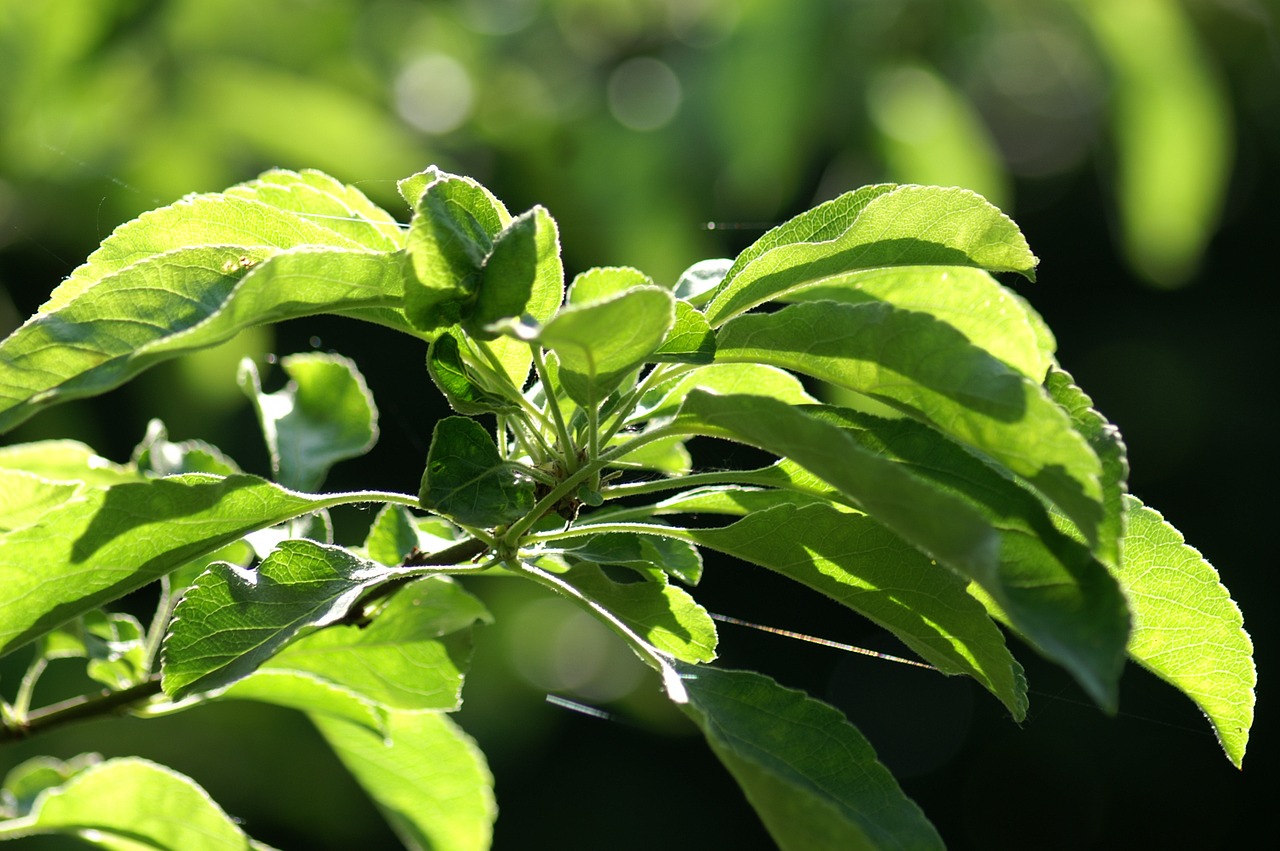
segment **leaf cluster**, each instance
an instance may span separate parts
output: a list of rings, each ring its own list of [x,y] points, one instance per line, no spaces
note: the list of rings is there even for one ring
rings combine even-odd
[[[464,585],[467,573],[524,579],[572,602],[607,627],[659,674],[665,693],[699,727],[782,848],[938,846],[938,836],[855,729],[832,708],[756,673],[715,669],[716,623],[693,595],[709,551],[777,573],[884,627],[941,674],[972,676],[1019,722],[1027,716],[1027,685],[1006,634],[1065,668],[1104,711],[1113,711],[1126,658],[1150,669],[1202,707],[1231,762],[1241,763],[1252,718],[1254,671],[1239,612],[1211,568],[1159,515],[1125,493],[1126,455],[1119,435],[1055,361],[1053,336],[1031,307],[992,275],[1013,272],[1033,280],[1036,261],[1015,223],[969,190],[884,184],[852,191],[775,228],[732,260],[704,261],[667,285],[628,267],[593,268],[566,280],[555,219],[541,206],[515,216],[479,182],[432,168],[399,183],[413,214],[406,228],[355,190],[319,173],[274,171],[218,194],[193,196],[120,226],[0,348],[0,429],[8,430],[48,405],[108,391],[160,361],[221,343],[250,326],[327,312],[380,325],[423,341],[426,373],[455,412],[435,424],[415,493],[319,491],[331,465],[366,452],[378,436],[377,409],[356,365],[340,355],[293,355],[280,362],[289,384],[267,393],[256,365],[243,363],[238,381],[254,405],[270,455],[270,478],[247,474],[212,445],[172,442],[155,422],[127,464],[107,463],[85,445],[53,440],[0,449],[0,654],[34,644],[36,658],[4,714],[6,738],[105,711],[157,716],[216,699],[260,700],[305,711],[410,847],[485,848],[495,813],[489,772],[476,746],[447,716],[460,705],[474,625],[491,617]],[[27,763],[5,780],[0,839],[46,832],[139,839],[167,848],[254,844],[189,778],[138,759]],[[30,708],[37,680],[51,658],[85,657],[87,675],[107,689],[71,707]],[[707,470],[694,462],[694,437],[752,445],[777,459],[761,469]],[[362,543],[335,542],[327,511],[352,502],[383,505]],[[135,802],[157,794],[190,799],[209,825],[156,823]],[[150,582],[162,589],[151,625],[102,607]]]

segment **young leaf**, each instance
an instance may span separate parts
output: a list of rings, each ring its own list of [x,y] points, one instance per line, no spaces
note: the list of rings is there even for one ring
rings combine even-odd
[[[491,251],[483,261],[475,301],[462,311],[464,324],[469,334],[479,339],[490,339],[499,335],[489,330],[490,326],[503,320],[528,314],[540,322],[549,320],[561,303],[564,291],[564,275],[556,224],[544,207],[538,206],[516,218],[494,237]]]
[[[101,393],[120,385],[159,361],[225,342],[247,327],[311,314],[374,306],[397,307],[403,288],[401,261],[394,255],[358,251],[304,247],[285,252],[256,248],[212,246],[178,249],[137,262],[102,279],[56,311],[39,313],[0,343],[0,432],[9,430],[49,404]]]
[[[428,353],[427,362],[429,374],[448,402],[451,408],[460,414],[469,415],[498,412],[507,413],[518,410],[518,404],[506,396],[487,389],[462,358],[457,337],[451,332],[443,332],[432,342]],[[525,345],[524,357],[527,361],[530,357]],[[523,372],[529,372],[527,363]]]
[[[221,808],[191,779],[171,769],[140,758],[115,758],[83,769],[59,786],[47,788],[37,797],[28,816],[0,822],[0,840],[47,834],[67,834],[109,849],[139,848],[180,849],[187,851],[245,851],[264,847],[250,840]]]
[[[338,756],[385,816],[388,822],[407,847],[440,851],[487,851],[497,810],[494,798],[492,776],[476,743],[446,716],[437,713],[396,711],[388,713],[386,734],[329,717],[313,715],[312,720]]]
[[[11,818],[28,815],[40,793],[47,789],[60,786],[85,769],[103,762],[99,754],[88,753],[75,756],[66,761],[46,756],[33,757],[17,765],[6,774],[0,789],[0,819]]]
[[[629,267],[595,267],[581,273],[575,277],[568,291],[566,300],[566,304],[586,304],[615,297],[637,287],[653,286],[655,281],[639,270]]]
[[[407,250],[412,278],[405,284],[404,311],[413,326],[428,334],[457,323],[461,319],[463,304],[474,298],[485,257],[492,247],[494,237],[510,222],[510,216],[500,202],[475,180],[435,171],[417,199],[407,239]]]
[[[282,486],[297,490],[313,491],[319,488],[331,466],[339,461],[365,454],[378,439],[377,410],[364,379],[352,361],[339,355],[315,352],[286,356],[280,363],[291,380],[281,391],[269,394],[263,392],[256,367],[249,358],[242,361],[238,377],[239,382],[254,404],[269,450],[274,477]]]
[[[420,539],[414,523],[414,518],[403,506],[387,504],[380,509],[371,525],[364,544],[364,548],[369,558],[388,567],[399,565],[407,555],[420,545]]]
[[[659,362],[671,362],[701,364],[709,364],[714,360],[715,348],[715,336],[702,313],[685,301],[676,300],[675,305],[675,315],[674,322],[662,344],[653,353],[650,359]]]
[[[560,380],[569,397],[585,408],[600,404],[623,379],[661,345],[674,321],[674,298],[662,287],[636,287],[609,299],[582,304],[570,304],[563,308],[545,325],[531,335],[530,339],[556,351],[560,362]],[[521,335],[520,328],[512,332]]]
[[[643,396],[633,420],[656,419],[674,414],[692,389],[698,388],[725,395],[738,393],[765,396],[791,404],[803,404],[817,402],[805,390],[799,379],[791,373],[768,365],[748,363],[717,363],[699,367],[655,386]]]
[[[855,849],[942,849],[942,841],[916,804],[906,797],[888,770],[877,761],[872,747],[836,709],[756,673],[680,665],[689,700],[684,709],[704,733],[714,753],[734,777],[773,838],[784,851],[851,851]]]
[[[427,510],[443,514],[464,525],[486,528],[513,522],[528,513],[535,504],[534,491],[535,483],[518,463],[503,461],[492,437],[478,422],[465,417],[449,417],[439,421],[435,427],[420,491],[420,502]]]
[[[697,585],[702,573],[702,559],[696,547],[684,541],[655,534],[640,534],[629,532],[606,532],[583,538],[575,538],[564,541],[564,554],[573,558],[598,564],[634,567],[642,572],[655,566],[688,585]]]
[[[687,269],[681,274],[673,288],[673,293],[677,299],[685,301],[695,307],[701,308],[710,300],[733,264],[732,260],[721,258],[700,261]]]
[[[1217,571],[1156,511],[1126,495],[1128,527],[1123,546],[1124,565],[1114,573],[1129,600],[1135,622],[1127,650],[1131,658],[1190,697],[1207,716],[1231,764],[1241,768],[1254,715],[1256,677],[1252,642],[1243,628],[1242,614],[1219,579]]]
[[[479,600],[445,577],[428,577],[397,592],[367,626],[333,626],[302,636],[265,663],[259,671],[301,673],[337,686],[379,706],[393,709],[453,711],[460,708],[463,679],[471,657],[470,627],[476,622],[492,619]]]
[[[970,675],[1000,699],[1018,722],[1025,718],[1027,701],[1022,669],[1006,648],[1003,636],[981,605],[967,593],[965,580],[940,566],[868,517],[844,513],[820,504],[798,507],[785,504],[753,513],[725,528],[687,530],[699,544],[773,570],[832,598],[888,629],[943,673]]]
[[[676,658],[693,663],[707,662],[714,659],[717,640],[714,622],[686,591],[668,584],[664,571],[653,565],[648,566],[648,581],[621,583],[613,581],[595,564],[583,562],[575,565],[561,575],[562,579],[576,588],[597,605],[603,606],[626,623],[655,648]]]
[[[77,616],[99,607],[253,531],[330,506],[377,499],[377,494],[347,493],[320,497],[290,492],[254,476],[241,475],[222,477],[193,474],[91,490],[42,516],[38,524],[0,535],[0,611],[0,656]]]
[[[172,624],[164,643],[163,685],[166,693],[175,698],[223,687],[257,669],[305,626],[321,626],[343,616],[362,591],[404,572],[361,559],[340,547],[327,546],[306,540],[285,541],[253,571],[222,563],[214,565],[189,588],[175,610]]]
[[[994,458],[1029,481],[1064,511],[1092,544],[1098,542],[1098,526],[1102,518],[1101,463],[1064,411],[1034,382],[970,343],[960,332],[927,314],[899,309],[883,302],[852,305],[823,302],[792,305],[772,314],[740,316],[724,326],[717,341],[717,360],[761,362],[792,369],[880,399]]]
[[[796,302],[825,301],[853,304],[882,301],[906,310],[928,313],[960,331],[969,341],[1036,382],[1043,380],[1053,362],[1056,341],[1044,329],[1043,320],[1018,296],[1001,285],[986,271],[969,267],[893,267],[867,270],[827,278],[787,294],[783,300]]]
[[[202,702],[216,700],[246,700],[273,705],[308,713],[334,717],[366,728],[379,734],[385,734],[387,710],[373,701],[346,688],[303,672],[261,668],[222,691],[195,698]],[[152,704],[148,709],[148,715],[164,714],[168,711],[177,711],[185,705],[182,701],[174,704]]]
[[[199,440],[176,442],[168,440],[167,430],[163,422],[157,419],[153,419],[148,422],[146,434],[132,453],[132,462],[140,472],[162,477],[187,473],[211,473],[217,475],[233,475],[241,472],[239,466],[214,446]]]
[[[812,211],[764,237],[758,244],[743,253],[751,258],[734,264],[705,311],[712,328],[740,313],[802,285],[829,276],[875,267],[929,265],[974,266],[992,271],[1016,271],[1033,280],[1036,261],[1017,225],[981,197],[967,190],[914,186],[866,187]],[[813,232],[821,241],[810,241],[806,231]]]

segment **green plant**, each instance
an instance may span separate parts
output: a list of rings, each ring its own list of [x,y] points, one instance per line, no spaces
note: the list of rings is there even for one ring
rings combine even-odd
[[[0,449],[0,654],[34,644],[35,659],[4,713],[5,739],[99,713],[170,714],[204,701],[239,698],[302,709],[412,847],[485,847],[495,810],[485,761],[447,714],[459,706],[472,626],[490,616],[455,576],[482,574],[528,580],[583,607],[659,673],[667,696],[691,717],[783,848],[937,847],[937,833],[838,711],[756,673],[715,669],[715,623],[687,590],[701,576],[703,548],[774,570],[882,625],[944,674],[972,676],[1021,721],[1027,710],[1026,683],[997,623],[1069,672],[1104,711],[1114,711],[1125,654],[1191,697],[1206,713],[1230,761],[1241,764],[1252,718],[1254,670],[1239,612],[1211,568],[1159,515],[1125,493],[1126,454],[1119,436],[1054,360],[1052,335],[1037,314],[989,273],[1033,274],[1036,261],[1014,222],[966,190],[880,184],[841,196],[770,231],[733,261],[703,261],[667,287],[630,268],[592,268],[565,287],[556,224],[541,206],[515,217],[478,182],[430,169],[399,184],[414,214],[406,230],[353,189],[317,172],[273,172],[219,194],[190,197],[119,227],[0,348],[0,429],[8,430],[50,404],[112,389],[158,361],[224,342],[249,326],[326,312],[366,320],[428,341],[426,371],[457,414],[436,422],[418,492],[315,493],[333,463],[364,453],[377,437],[376,410],[355,364],[337,355],[295,355],[281,362],[291,384],[266,394],[250,361],[240,371],[269,446],[273,481],[246,474],[209,444],[171,442],[157,422],[126,465],[105,462],[84,445],[51,440]],[[120,837],[183,849],[254,845],[189,779],[142,759],[27,762],[5,780],[0,838],[66,831],[115,848]],[[104,692],[32,710],[33,686],[50,658],[81,655]],[[686,443],[696,436],[740,442],[779,458],[761,469],[700,470]],[[383,503],[361,545],[334,545],[328,508]],[[102,606],[155,581],[161,598],[150,626]],[[184,823],[166,821],[144,803],[162,793],[199,813]],[[840,389],[844,406],[820,403],[797,375]],[[725,516],[725,526],[690,523],[692,513]]]

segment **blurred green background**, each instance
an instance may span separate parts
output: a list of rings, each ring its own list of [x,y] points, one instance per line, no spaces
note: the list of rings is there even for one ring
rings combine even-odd
[[[1261,249],[1274,241],[1280,168],[1280,9],[1270,0],[323,0],[0,0],[0,335],[14,328],[119,223],[194,191],[216,191],[271,167],[324,169],[406,218],[394,182],[433,163],[480,179],[515,211],[543,202],[559,221],[568,270],[629,263],[666,282],[700,258],[733,255],[770,226],[841,192],[880,180],[966,185],[1013,214],[1041,259],[1038,284],[1016,283],[1058,333],[1061,360],[1129,439],[1134,493],[1163,512],[1218,568],[1244,610],[1264,678],[1273,668],[1274,519],[1277,277]],[[1023,654],[1033,688],[1031,717],[1021,731],[965,683],[723,626],[722,661],[756,668],[834,702],[859,725],[955,848],[1241,847],[1266,815],[1261,783],[1278,766],[1263,714],[1241,774],[1230,768],[1191,703],[1136,670],[1125,675],[1121,717],[1101,717],[1060,673]],[[485,748],[498,778],[497,848],[769,848],[740,793],[623,651],[540,596],[501,584],[481,588],[500,621],[483,633],[461,720]],[[238,357],[323,348],[357,359],[382,410],[383,441],[368,458],[338,468],[328,486],[415,489],[428,434],[442,407],[422,368],[423,346],[378,328],[322,319],[244,335],[227,347],[158,368],[106,398],[52,408],[5,438],[76,437],[121,460],[157,415],[175,438],[206,437],[256,472],[267,469],[251,413],[233,378]],[[31,753],[143,753],[193,775],[258,838],[286,848],[394,848],[394,840],[302,719],[249,704],[225,704],[158,722],[99,722],[0,751],[0,772]],[[739,565],[713,564],[699,597],[714,611],[895,651],[887,639],[833,605]],[[610,710],[606,721],[546,703],[548,691]],[[18,673],[7,659],[0,688],[10,691]]]

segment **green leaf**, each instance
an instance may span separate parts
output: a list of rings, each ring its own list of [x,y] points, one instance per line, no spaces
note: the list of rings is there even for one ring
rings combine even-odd
[[[322,172],[308,169],[298,173],[274,168],[255,179],[227,190],[224,194],[262,202],[278,209],[290,211],[311,222],[322,226],[370,250],[394,252],[404,248],[405,236],[399,225],[389,213],[374,204],[356,188],[342,183]]]
[[[1126,447],[1117,428],[1092,407],[1093,401],[1083,390],[1074,384],[1071,375],[1055,366],[1049,372],[1045,380],[1046,389],[1055,402],[1069,414],[1075,428],[1086,440],[1103,465],[1101,478],[1104,514],[1098,528],[1098,546],[1096,550],[1100,558],[1112,568],[1121,563],[1120,545],[1125,532],[1126,493],[1129,470]]]
[[[337,755],[371,798],[407,847],[443,851],[484,851],[489,848],[497,809],[492,789],[493,778],[475,742],[443,714],[431,713],[390,712],[385,735],[333,718],[312,715],[312,719]]]
[[[503,461],[493,439],[480,423],[465,417],[449,417],[439,421],[435,427],[420,491],[420,503],[428,510],[445,515],[466,526],[490,527],[511,523],[527,514],[533,508],[535,483],[520,464]]]
[[[210,473],[218,475],[233,475],[241,472],[237,464],[214,446],[199,440],[173,442],[168,439],[167,430],[163,422],[157,419],[153,419],[148,422],[146,434],[133,453],[133,463],[139,470],[157,476],[167,476],[188,473]]]
[[[448,402],[451,408],[460,414],[469,415],[498,412],[505,413],[518,410],[518,404],[507,396],[486,387],[484,382],[461,356],[458,339],[452,331],[440,334],[431,344],[428,354],[427,363],[429,374]],[[526,361],[531,359],[527,347],[522,344]],[[523,370],[527,374],[529,367],[527,362]]]
[[[92,448],[78,441],[64,440],[46,440],[0,447],[0,469],[26,472],[48,480],[62,482],[77,481],[93,486],[104,486],[142,480],[143,476],[130,466],[116,464],[96,454]]]
[[[407,239],[407,247],[411,277],[406,283],[404,294],[404,311],[413,326],[429,334],[440,328],[454,325],[461,319],[463,305],[475,297],[485,258],[492,247],[494,237],[510,222],[510,216],[503,205],[482,186],[471,179],[432,170],[426,175],[431,179],[418,195]]]
[[[566,302],[570,304],[586,304],[615,297],[639,287],[653,286],[654,282],[650,277],[639,270],[629,267],[595,267],[581,273],[575,277],[568,291]]]
[[[915,803],[906,797],[888,770],[877,761],[872,747],[836,709],[756,673],[681,665],[680,670],[690,700],[684,709],[699,726],[715,754],[732,774],[779,847],[785,851],[943,848],[941,839]]]
[[[687,592],[668,584],[665,573],[656,566],[649,566],[648,580],[621,584],[609,578],[598,565],[582,561],[560,575],[560,579],[577,589],[596,606],[603,607],[637,633],[653,647],[666,654],[688,662],[707,662],[715,658],[716,636],[715,625],[703,607],[697,604]]]
[[[238,197],[234,194],[220,193],[190,196],[172,205],[148,212],[117,227],[98,249],[59,286],[40,309],[38,315],[49,314],[71,305],[88,290],[129,267],[173,252],[199,248],[219,248],[245,255],[254,263],[282,251],[306,246],[361,250],[361,244],[328,226],[332,220],[308,219],[289,209],[282,209],[253,197]]]
[[[0,822],[0,840],[44,834],[65,834],[84,839],[99,847],[120,851],[139,848],[178,849],[185,851],[242,851],[264,847],[252,842],[220,807],[191,779],[171,769],[140,758],[116,758],[83,769],[62,784],[42,791],[27,816]]]
[[[1115,572],[1132,608],[1134,625],[1127,650],[1132,659],[1191,698],[1207,716],[1231,764],[1241,768],[1254,716],[1256,676],[1252,642],[1243,628],[1242,613],[1220,581],[1218,573],[1159,513],[1126,495],[1128,528],[1123,547],[1124,565]]]
[[[308,315],[364,307],[396,307],[400,301],[403,284],[401,261],[396,255],[305,246],[285,252],[252,247],[201,246],[155,255],[111,274],[53,312],[40,312],[0,344],[0,432],[9,430],[48,404],[99,394],[120,385],[159,361],[225,342],[247,327]]]
[[[560,306],[564,292],[564,275],[556,224],[545,208],[538,206],[516,218],[494,237],[491,251],[484,260],[475,301],[463,313],[464,324],[469,334],[479,339],[490,339],[499,335],[488,328],[495,323],[527,314],[541,322],[549,320]]]
[[[0,534],[35,523],[40,516],[68,501],[81,491],[83,484],[73,481],[53,481],[25,471],[0,467]]]
[[[369,558],[386,566],[396,566],[421,543],[414,522],[414,517],[402,506],[389,504],[382,506],[370,527],[364,546]]]
[[[687,530],[697,543],[771,570],[827,595],[894,633],[913,650],[945,674],[966,674],[974,678],[1003,702],[1018,722],[1026,715],[1026,686],[1021,667],[1007,650],[1003,636],[981,605],[966,592],[967,582],[936,563],[868,517],[845,513],[823,504],[803,506],[782,505],[756,512],[724,528]]]
[[[256,367],[249,358],[242,361],[238,378],[241,386],[254,404],[270,454],[273,476],[281,485],[296,490],[313,491],[319,488],[331,466],[339,461],[360,456],[373,446],[378,437],[377,410],[363,377],[351,360],[339,355],[314,352],[285,356],[280,363],[291,380],[282,390],[268,394],[263,392]]]
[[[604,565],[614,565],[632,567],[644,571],[655,566],[688,585],[696,585],[702,576],[702,560],[698,551],[693,545],[681,540],[660,536],[660,529],[658,534],[641,534],[629,532],[606,532],[579,539],[575,538],[564,542],[564,553],[572,558]]]
[[[864,450],[895,462],[911,476],[956,499],[985,518],[1000,538],[995,563],[980,567],[943,561],[974,580],[993,597],[1005,616],[1030,644],[1068,669],[1102,707],[1113,710],[1130,620],[1124,597],[1103,564],[1079,541],[1058,530],[1039,499],[1007,476],[924,425],[907,419],[886,419],[854,411],[828,408],[807,408],[809,415],[845,429],[846,435]]]
[[[673,289],[673,293],[677,298],[699,308],[703,307],[711,298],[733,264],[732,260],[721,258],[700,261],[687,269],[680,275]]]
[[[222,691],[211,695],[202,695],[198,700],[246,700],[273,705],[308,713],[338,718],[382,734],[386,731],[386,709],[346,688],[302,672],[261,668]],[[182,702],[170,706],[183,707]]]
[[[471,654],[470,627],[476,622],[492,620],[481,602],[446,577],[428,577],[397,592],[367,626],[342,625],[330,627],[302,636],[265,663],[260,671],[302,673],[340,687],[378,706],[394,709],[453,711],[461,707],[461,689]]]
[[[510,331],[554,350],[559,357],[560,367],[559,378],[569,397],[585,408],[597,405],[631,372],[661,345],[674,322],[674,299],[667,290],[657,287],[641,286],[604,300],[564,306],[547,325],[532,331],[515,325]]]
[[[804,284],[831,276],[875,267],[929,265],[974,266],[992,271],[1016,271],[1033,280],[1036,261],[1016,225],[979,195],[964,189],[912,186],[876,186],[864,188],[816,208],[772,231],[743,253],[725,278],[705,312],[712,327],[717,327],[738,314]]]
[[[173,698],[221,688],[249,674],[277,652],[305,626],[322,626],[341,618],[364,590],[404,573],[354,556],[344,548],[320,544],[307,540],[283,541],[254,571],[223,563],[214,564],[189,588],[174,611],[174,619],[164,641],[163,688]]]
[[[103,760],[99,754],[79,754],[66,761],[45,756],[31,758],[16,766],[8,772],[0,789],[0,819],[28,815],[40,793],[47,789],[59,786],[87,768],[98,764]]]
[[[678,300],[675,303],[675,315],[674,322],[662,344],[652,353],[651,360],[661,362],[671,362],[701,364],[709,364],[714,360],[715,348],[715,337],[703,314],[687,302]]]
[[[894,463],[862,448],[839,428],[811,418],[790,405],[767,397],[739,394],[718,396],[696,388],[686,397],[675,424],[689,432],[739,441],[788,458],[828,482],[875,518],[930,555],[946,563],[978,574],[989,573],[996,560],[999,540],[985,520],[963,502],[924,483]]]
[[[793,405],[816,402],[796,376],[778,368],[762,364],[742,363],[717,363],[699,367],[655,386],[643,396],[633,419],[646,420],[670,416],[677,411],[690,391],[697,388],[725,395],[739,393],[764,396]]]
[[[970,342],[1037,382],[1042,381],[1053,362],[1055,341],[1045,328],[1042,320],[1025,302],[983,270],[966,267],[892,267],[863,271],[831,277],[787,294],[785,301],[833,301],[848,304],[882,301],[907,310],[928,313],[960,331]]]
[[[1096,543],[1102,515],[1101,463],[1069,418],[1037,384],[970,343],[960,332],[927,314],[904,310],[882,302],[852,305],[823,302],[788,306],[773,314],[739,316],[721,330],[717,344],[717,360],[763,362],[798,371],[886,402],[998,460],[1030,482],[1064,511],[1092,543]]]
[[[224,477],[190,473],[183,476],[95,489],[42,516],[39,523],[0,536],[0,622],[0,655],[4,655],[74,617],[97,608],[249,533],[300,515],[336,505],[376,500],[377,494],[351,493],[316,496],[293,493],[248,474]]]

